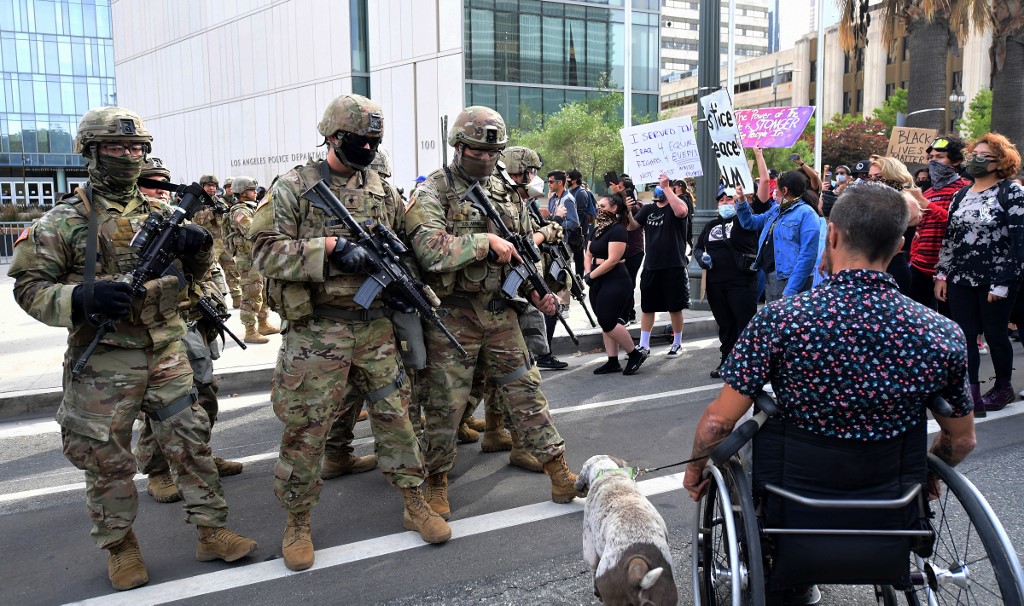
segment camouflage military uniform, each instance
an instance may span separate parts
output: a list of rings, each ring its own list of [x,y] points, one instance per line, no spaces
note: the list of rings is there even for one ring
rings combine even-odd
[[[344,391],[350,382],[367,401],[381,468],[395,486],[406,488],[419,486],[425,476],[419,449],[407,412],[410,391],[396,348],[392,325],[380,303],[364,313],[351,299],[366,277],[342,273],[326,260],[325,236],[348,234],[346,230],[300,195],[322,178],[323,161],[313,161],[278,178],[253,219],[255,265],[269,280],[269,297],[276,310],[289,321],[275,375],[272,399],[276,415],[286,424],[275,474],[275,491],[285,508],[298,513],[315,507],[322,485],[319,472],[326,434],[336,418],[346,417],[352,400],[345,402]],[[358,221],[380,221],[399,232],[402,226],[401,205],[395,193],[372,171],[363,171],[347,179],[332,175],[327,183]]]
[[[18,245],[8,274],[16,280],[14,291],[19,304],[33,317],[51,326],[66,326],[69,330],[69,348],[65,356],[64,397],[56,417],[61,426],[65,456],[86,475],[88,511],[93,522],[92,536],[101,549],[117,543],[129,533],[137,512],[137,494],[133,479],[137,466],[130,447],[133,424],[140,411],[153,415],[176,409],[181,411],[153,424],[153,430],[166,455],[175,481],[184,496],[187,522],[203,526],[220,527],[226,524],[227,507],[208,445],[209,419],[192,392],[193,377],[181,338],[186,331],[178,309],[186,301],[173,275],[148,282],[144,301],[136,300],[130,317],[117,322],[117,329],[104,337],[79,376],[69,372],[97,331],[86,320],[72,317],[72,291],[81,282],[84,270],[89,205],[78,196],[65,200],[37,222],[27,240]],[[137,253],[128,243],[154,207],[140,195],[117,201],[107,199],[98,189],[93,189],[91,203],[98,215],[100,240],[97,278],[111,279],[132,269]],[[205,275],[212,259],[209,250],[186,262],[183,269],[191,275]]]
[[[253,245],[249,234],[255,206],[237,199],[225,218],[223,226],[223,240],[227,252],[233,255],[240,278],[241,300],[240,317],[242,324],[248,327],[256,325],[257,320],[266,321],[269,315],[269,309],[264,300],[264,286],[263,277],[253,266]]]
[[[504,276],[503,266],[488,262],[487,221],[477,210],[458,202],[470,184],[454,171],[442,169],[434,172],[417,188],[406,216],[406,226],[415,252],[427,281],[451,311],[444,321],[470,354],[468,361],[461,358],[438,330],[427,330],[426,341],[428,353],[425,444],[427,469],[432,474],[448,471],[453,465],[455,453],[455,433],[470,395],[475,368],[479,365],[489,378],[500,386],[516,426],[524,438],[524,447],[541,462],[550,461],[564,452],[564,444],[553,423],[546,400],[540,390],[540,373],[531,363],[515,311],[503,299],[500,290]],[[502,180],[495,176],[482,183],[510,229],[517,233],[534,233],[533,225],[525,206],[508,191]]]
[[[225,218],[217,214],[210,208],[204,208],[196,213],[193,222],[207,229],[214,237],[213,254],[213,259],[221,267],[226,292],[222,291],[225,295],[230,294],[233,303],[241,304],[242,294],[240,284],[240,275],[234,259],[226,250],[223,239],[223,225]],[[225,206],[231,207],[225,201]]]

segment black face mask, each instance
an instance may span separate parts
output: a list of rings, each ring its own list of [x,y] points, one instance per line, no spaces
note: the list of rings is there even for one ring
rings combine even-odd
[[[333,147],[335,154],[342,163],[356,170],[362,170],[368,167],[374,159],[381,139],[362,136],[351,133],[344,133],[339,136],[339,143]],[[369,149],[365,148],[369,143]]]
[[[915,181],[915,186],[923,191],[931,188],[932,183],[930,179],[924,179]]]

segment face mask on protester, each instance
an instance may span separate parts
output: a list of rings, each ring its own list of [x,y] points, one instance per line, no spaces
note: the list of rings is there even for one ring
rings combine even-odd
[[[995,160],[989,158],[975,157],[966,165],[966,172],[971,176],[977,179],[987,176],[992,172],[987,166]]]
[[[931,160],[928,167],[930,179],[932,183],[932,188],[941,188],[954,182],[959,178],[959,174],[956,168],[945,164],[936,160]]]
[[[931,179],[923,179],[915,181],[915,186],[924,191],[931,188],[932,184]]]
[[[728,205],[722,205],[718,206],[718,213],[722,218],[727,220],[733,218],[736,214],[735,205],[730,204]]]
[[[837,183],[844,183],[847,179],[847,175],[845,174],[838,174],[837,173],[836,178]]]

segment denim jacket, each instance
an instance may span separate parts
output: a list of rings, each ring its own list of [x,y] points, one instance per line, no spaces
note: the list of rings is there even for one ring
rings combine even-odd
[[[807,283],[813,269],[818,253],[821,226],[817,213],[804,202],[800,201],[788,210],[777,222],[774,229],[774,238],[776,273],[779,279],[790,278],[784,292],[784,296],[792,296],[800,292]],[[779,215],[781,207],[777,204],[763,214],[753,214],[748,203],[743,201],[735,204],[737,217],[743,228],[754,231],[760,231],[758,246],[759,256],[769,229],[772,224]]]

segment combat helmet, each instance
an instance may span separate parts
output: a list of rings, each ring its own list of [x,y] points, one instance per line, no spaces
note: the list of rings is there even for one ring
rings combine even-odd
[[[376,154],[369,166],[370,169],[375,171],[384,179],[389,179],[392,174],[392,166],[389,152],[382,146],[377,148]]]
[[[496,150],[503,150],[508,141],[506,126],[504,120],[496,110],[482,106],[471,106],[464,109],[456,118],[448,136],[448,144],[454,147],[461,143],[473,148]]]
[[[165,163],[158,157],[148,156],[145,161],[140,176],[146,178],[151,178],[161,176],[168,180],[171,180],[171,174]]]
[[[322,118],[318,125],[318,132],[326,138],[336,134],[340,131],[362,136],[381,137],[383,133],[383,115],[380,106],[366,97],[354,94],[340,96],[331,101],[325,110]]]
[[[230,188],[232,188],[233,184],[233,177],[228,176],[226,179],[223,186],[225,189]]]
[[[543,162],[539,154],[535,151],[529,148],[521,146],[516,146],[505,149],[502,155],[506,169],[509,174],[515,174],[524,175],[533,170],[537,170],[543,166]]]
[[[151,151],[152,136],[146,128],[141,118],[134,112],[124,108],[113,106],[105,106],[88,110],[81,118],[74,141],[73,152],[85,155],[89,153],[89,149],[92,144],[104,142],[121,143],[129,141],[143,141],[146,146],[146,154]]]
[[[255,190],[259,187],[256,179],[246,176],[238,176],[233,178],[233,184],[232,188],[234,193],[240,196],[247,190]]]
[[[212,184],[219,187],[219,183],[218,178],[214,175],[206,174],[208,175],[202,175],[199,181],[199,185],[202,186],[208,184]]]

